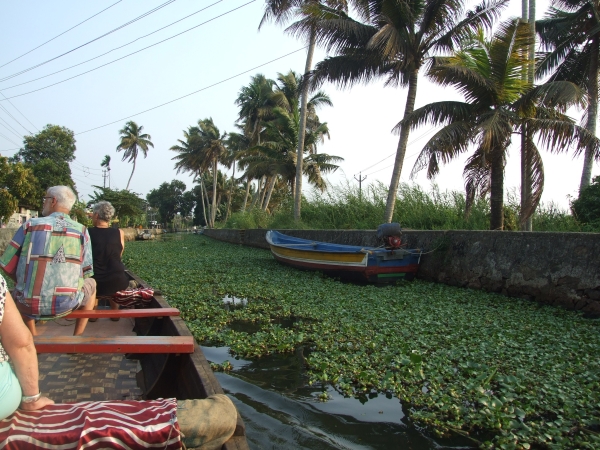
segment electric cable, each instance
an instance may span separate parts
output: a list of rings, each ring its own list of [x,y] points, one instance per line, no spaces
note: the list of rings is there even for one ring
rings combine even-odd
[[[74,159],[70,162],[74,162],[80,165],[80,166],[89,170],[102,171],[102,169],[91,168],[91,167],[85,165],[76,159]]]
[[[0,116],[0,120],[5,123],[4,124],[0,124],[1,125],[5,127],[6,129],[10,131],[19,138],[20,138],[24,137],[18,133],[12,126],[1,117]]]
[[[2,104],[0,104],[0,108],[24,129],[26,130],[28,134],[32,134],[29,130],[18,121]]]
[[[26,55],[43,46],[61,36],[72,30],[82,24],[86,22],[112,7],[121,2],[123,0],[118,0],[117,2],[111,5],[99,12],[79,23],[65,31],[32,49],[8,62],[0,65],[0,69],[1,68],[17,60]]]
[[[301,48],[269,61],[249,69],[200,89],[169,101],[161,104],[136,113],[127,116],[103,125],[74,134],[78,135],[90,132],[122,121],[141,114],[151,111],[180,100],[228,81],[264,66],[298,52],[306,49],[307,46]]]
[[[10,89],[37,81],[81,65],[99,58],[108,54],[114,51],[118,50],[147,37],[171,26],[186,19],[207,9],[225,0],[218,0],[218,1],[176,21],[169,24],[143,36],[137,38],[127,43],[120,46],[114,48],[106,52],[94,57],[79,63],[43,76],[34,79],[10,86],[1,89],[6,90]]]
[[[23,113],[9,100],[7,98],[7,100],[11,106],[29,122],[36,130],[40,131]],[[1,91],[0,93],[5,99],[6,97]]]
[[[0,150],[0,152],[16,151],[20,150],[20,148],[13,148],[11,149],[4,149]]]
[[[210,22],[233,12],[255,2],[257,0],[251,0],[251,1],[206,21],[163,40],[116,59],[79,74],[49,85],[30,91],[5,98],[5,100],[0,100],[0,102],[10,99],[30,94],[57,85],[86,74],[119,61],[126,58],[172,39]]]
[[[168,1],[151,10],[108,32],[96,38],[70,50],[55,57],[8,76],[4,77],[0,81],[5,81],[32,70],[73,52],[96,41],[105,37],[137,21],[142,19],[164,7],[172,3],[177,0],[168,0]]]
[[[2,137],[8,141],[15,145],[19,145],[16,143],[12,140],[6,136],[4,134],[0,133],[0,137]]]

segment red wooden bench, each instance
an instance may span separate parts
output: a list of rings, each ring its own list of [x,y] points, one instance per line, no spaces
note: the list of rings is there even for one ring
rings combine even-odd
[[[138,309],[128,309],[112,310],[108,309],[92,310],[76,310],[64,317],[69,319],[88,318],[135,318],[150,317],[159,318],[167,316],[180,316],[180,311],[176,308],[142,308]]]
[[[127,336],[105,337],[65,336],[55,336],[51,337],[35,336],[34,341],[37,353],[128,353],[132,354],[139,353],[194,353],[194,336]]]

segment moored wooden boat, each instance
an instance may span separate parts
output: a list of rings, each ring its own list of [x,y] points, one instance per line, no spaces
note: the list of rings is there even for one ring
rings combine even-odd
[[[279,262],[293,267],[302,269],[319,270],[331,275],[353,280],[377,283],[387,283],[394,282],[400,279],[409,280],[413,279],[417,271],[422,253],[420,249],[406,249],[398,248],[390,249],[383,247],[365,247],[322,242],[292,237],[270,229],[266,234],[266,239],[273,255]]]
[[[71,355],[39,352],[40,370],[40,389],[56,402],[66,402],[90,400],[109,400],[175,398],[182,400],[202,399],[223,392],[200,348],[183,320],[178,314],[174,315],[173,310],[160,293],[156,291],[150,301],[144,304],[143,309],[165,310],[165,315],[132,314],[133,318],[125,316],[117,322],[108,320],[111,311],[98,311],[107,316],[87,325],[84,336],[92,340],[112,339],[116,336],[123,336],[132,335],[131,342],[140,337],[159,341],[161,337],[188,337],[194,347],[180,353],[168,352],[150,352],[136,353],[132,348],[112,350],[108,353],[77,353]],[[37,342],[44,342],[49,349],[54,336],[64,336],[71,333],[71,329],[65,328],[72,324],[68,316],[49,323],[39,324]],[[222,450],[245,450],[249,448],[246,440],[244,423],[238,413],[237,425],[234,435],[223,445]],[[129,277],[136,281],[139,287],[149,287],[147,283],[129,272]]]

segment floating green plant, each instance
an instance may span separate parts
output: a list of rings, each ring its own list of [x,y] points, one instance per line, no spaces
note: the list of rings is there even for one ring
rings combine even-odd
[[[442,435],[454,433],[470,436],[483,448],[586,448],[600,448],[600,321],[583,318],[579,313],[494,294],[419,281],[386,287],[360,286],[339,282],[315,272],[299,271],[277,264],[268,251],[221,243],[202,236],[187,236],[177,241],[128,243],[125,256],[126,265],[163,293],[169,302],[178,308],[198,342],[209,341],[230,347],[237,356],[258,358],[273,353],[291,352],[303,346],[309,383],[330,385],[345,395],[361,397],[376,392],[399,398],[412,420]],[[243,308],[224,309],[222,300],[225,295],[250,300]],[[241,321],[255,325],[251,327],[230,326]]]

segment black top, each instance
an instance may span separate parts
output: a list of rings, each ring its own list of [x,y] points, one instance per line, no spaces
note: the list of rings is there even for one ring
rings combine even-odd
[[[97,283],[97,295],[111,295],[120,290],[126,289],[129,283],[129,279],[125,272],[125,268],[121,260],[121,253],[123,249],[121,242],[121,237],[119,229],[115,228],[98,228],[94,227],[88,229],[91,241],[93,260],[93,264],[94,278]]]

